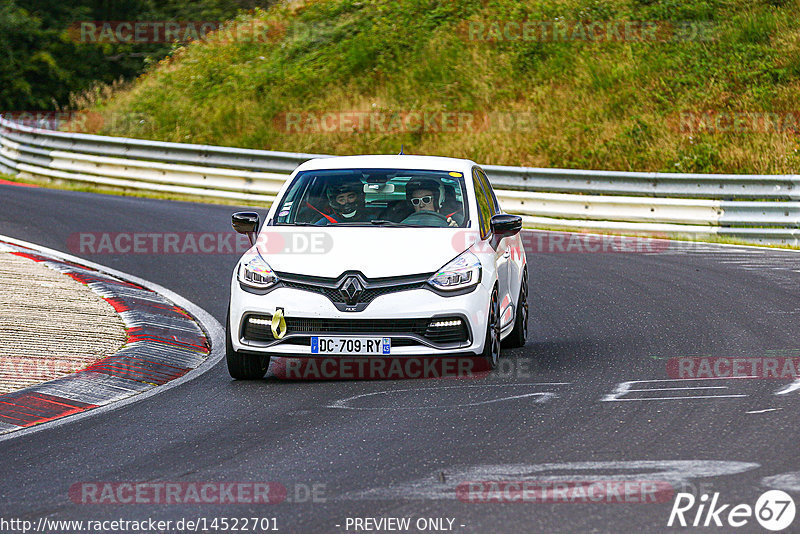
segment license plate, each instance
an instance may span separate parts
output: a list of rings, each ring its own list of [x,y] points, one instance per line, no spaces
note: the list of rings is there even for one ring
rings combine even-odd
[[[390,338],[370,337],[331,337],[311,336],[311,354],[347,354],[370,355],[389,355],[391,345]]]

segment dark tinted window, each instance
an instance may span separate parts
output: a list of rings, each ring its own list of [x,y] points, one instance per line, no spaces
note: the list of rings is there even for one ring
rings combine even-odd
[[[501,213],[500,207],[492,187],[485,173],[482,169],[478,168],[477,171],[482,183],[484,187],[487,192],[487,196],[490,201],[490,206],[492,210],[492,215],[496,214]]]
[[[478,210],[481,238],[484,239],[490,234],[490,224],[492,213],[491,202],[484,188],[477,170],[473,170],[473,180],[475,191]]]

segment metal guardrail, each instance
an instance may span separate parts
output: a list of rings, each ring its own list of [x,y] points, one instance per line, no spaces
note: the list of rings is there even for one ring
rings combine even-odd
[[[645,196],[672,198],[699,198],[723,200],[743,200],[747,199],[770,200],[800,200],[800,175],[757,175],[658,173],[512,167],[489,165],[484,167],[492,177],[492,182],[499,187],[507,189],[608,195]]]
[[[486,165],[485,169],[505,210],[522,215],[527,227],[700,237],[712,234],[739,238],[753,242],[799,245],[800,232],[800,175],[742,175],[655,173],[529,168]],[[28,177],[82,182],[115,187],[192,195],[244,201],[272,201],[290,173],[303,161],[328,155],[292,153],[153,141],[61,132],[30,127],[0,118],[0,172]]]

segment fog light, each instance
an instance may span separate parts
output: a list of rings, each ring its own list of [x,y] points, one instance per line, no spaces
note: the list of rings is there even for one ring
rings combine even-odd
[[[459,319],[455,320],[445,321],[438,321],[430,323],[430,327],[452,327],[461,325],[462,321]]]

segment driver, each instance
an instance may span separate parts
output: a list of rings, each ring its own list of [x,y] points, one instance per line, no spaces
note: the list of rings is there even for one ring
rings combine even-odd
[[[365,222],[371,219],[365,207],[365,196],[362,181],[355,177],[347,177],[329,185],[326,192],[329,206],[332,211],[331,215],[319,212],[324,217],[315,223],[319,225],[334,224],[344,222]]]
[[[441,201],[440,185],[435,181],[430,179],[411,179],[406,186],[406,197],[412,206],[415,213],[426,211],[431,211],[439,213]],[[454,220],[451,214],[445,216],[448,225],[452,227],[459,226],[458,222]]]

